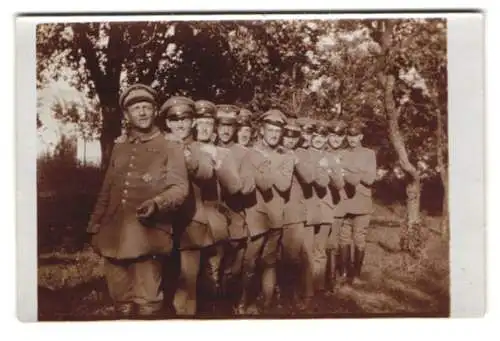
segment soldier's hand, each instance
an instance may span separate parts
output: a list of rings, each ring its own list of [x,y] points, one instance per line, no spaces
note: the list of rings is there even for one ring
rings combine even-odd
[[[208,144],[203,144],[200,149],[207,153],[214,159],[217,157],[217,150],[215,147],[215,146]]]
[[[141,204],[137,209],[136,212],[137,216],[139,219],[143,219],[151,217],[156,211],[157,207],[156,203],[152,200],[147,200]]]
[[[222,164],[222,160],[218,158],[219,159],[215,159],[214,162],[214,167],[217,171],[218,170],[221,168]]]
[[[190,150],[189,149],[185,149],[184,151],[185,161],[189,163],[190,162],[192,158],[192,154]]]
[[[327,168],[329,166],[328,161],[324,156],[319,162],[319,166],[325,168]]]

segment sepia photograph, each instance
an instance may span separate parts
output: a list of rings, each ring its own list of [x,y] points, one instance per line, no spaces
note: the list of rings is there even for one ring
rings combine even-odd
[[[239,15],[237,19],[222,15],[191,18],[123,17],[106,21],[42,21],[36,25],[36,119],[36,167],[36,194],[37,316],[39,321],[84,321],[135,319],[363,318],[372,317],[450,317],[450,261],[448,91],[448,22],[445,16],[310,18],[291,15],[281,18]]]

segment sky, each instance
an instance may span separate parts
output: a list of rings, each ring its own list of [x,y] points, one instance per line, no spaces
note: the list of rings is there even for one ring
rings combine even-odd
[[[38,138],[38,143],[37,153],[39,156],[47,153],[53,153],[54,149],[63,135],[70,137],[74,136],[77,137],[77,158],[82,161],[86,160],[90,162],[99,163],[101,158],[100,145],[98,140],[84,142],[84,140],[78,136],[75,124],[64,123],[54,117],[53,105],[59,103],[62,105],[72,101],[76,103],[83,111],[91,105],[88,99],[81,93],[64,80],[52,80],[47,83],[45,87],[37,92],[38,100],[37,110],[42,126],[37,132]]]

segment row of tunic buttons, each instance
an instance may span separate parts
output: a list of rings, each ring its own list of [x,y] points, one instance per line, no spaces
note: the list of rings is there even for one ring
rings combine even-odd
[[[127,201],[126,198],[128,191],[127,187],[130,184],[128,180],[126,180],[124,184],[125,186],[124,190],[123,188],[123,193],[122,204],[126,204]],[[129,168],[133,169],[134,167],[134,165],[132,161],[135,159],[135,155],[133,153],[130,158]],[[131,172],[127,172],[127,177],[130,177],[132,173]],[[136,148],[134,147],[132,150],[132,152],[136,152]]]

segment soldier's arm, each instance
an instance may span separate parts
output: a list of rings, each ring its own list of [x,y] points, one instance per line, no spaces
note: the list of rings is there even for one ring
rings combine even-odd
[[[306,153],[300,152],[296,153],[297,157],[297,161],[298,161],[295,165],[295,171],[296,169],[298,175],[302,181],[306,184],[311,184],[314,180],[314,166],[310,159],[310,158],[307,157]]]
[[[109,164],[105,174],[103,182],[99,193],[92,213],[88,224],[87,231],[89,233],[97,233],[99,230],[99,225],[102,218],[106,210],[109,203],[110,192],[111,186],[111,181],[114,171],[117,147],[115,146],[112,151]]]
[[[330,178],[328,173],[328,169],[320,166],[319,165],[315,165],[315,172],[314,181],[315,185],[316,185],[322,188],[326,188],[330,182]]]
[[[335,188],[340,189],[344,188],[345,184],[344,178],[342,174],[340,166],[338,164],[334,163],[328,170],[330,180],[330,184],[332,184]]]
[[[363,164],[363,169],[361,173],[360,181],[363,185],[367,186],[371,186],[375,180],[376,178],[376,156],[374,151],[372,150],[368,150],[370,151],[366,153],[366,158],[364,163]]]
[[[252,172],[254,176],[256,186],[260,191],[264,192],[269,190],[273,185],[273,179],[270,175],[271,173],[270,160],[266,159],[257,151],[250,151],[249,154],[250,163],[252,164]]]
[[[255,179],[252,170],[252,166],[251,161],[248,157],[244,157],[241,162],[239,170],[240,177],[242,184],[241,193],[244,195],[248,194],[254,191],[256,187]]]
[[[165,190],[153,198],[159,210],[165,212],[172,211],[178,208],[185,200],[188,194],[189,188],[188,175],[183,153],[182,148],[176,145],[169,145],[167,148],[166,181]]]
[[[196,179],[205,180],[212,178],[214,171],[214,165],[211,156],[201,150],[198,147],[194,146],[187,151],[184,156],[186,157],[186,163],[189,174],[193,175]]]
[[[355,186],[359,184],[361,180],[361,173],[352,171],[353,170],[348,170],[345,175],[344,178],[346,182],[350,184]]]
[[[278,162],[278,166],[276,170],[273,175],[274,177],[274,184],[277,189],[282,192],[285,192],[289,190],[291,186],[293,174],[294,166],[294,161],[292,155],[279,155],[283,158]]]
[[[232,195],[238,192],[242,189],[242,183],[236,163],[234,159],[231,155],[225,155],[221,161],[220,166],[215,168],[215,172],[218,180],[221,186],[228,191],[228,193]]]

